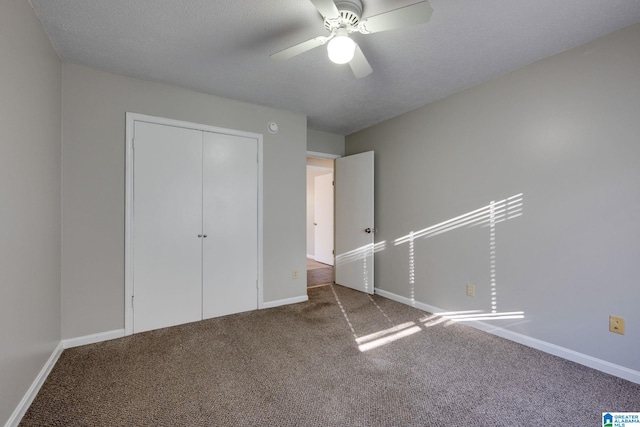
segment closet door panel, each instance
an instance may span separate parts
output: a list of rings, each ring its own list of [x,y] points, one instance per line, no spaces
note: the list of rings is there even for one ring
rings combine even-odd
[[[198,237],[202,228],[202,132],[164,125],[135,122],[134,161],[134,199],[133,222],[134,274],[134,333],[200,320],[202,316],[202,238]]]
[[[203,241],[203,319],[256,309],[257,301],[257,139],[205,132],[203,138],[203,231],[207,236]]]

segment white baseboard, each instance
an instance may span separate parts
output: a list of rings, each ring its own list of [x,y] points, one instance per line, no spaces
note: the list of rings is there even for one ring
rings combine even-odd
[[[96,343],[113,339],[125,337],[125,333],[124,329],[119,329],[110,331],[93,334],[74,338],[67,339],[63,339],[61,343],[64,349],[76,347],[84,345]]]
[[[121,329],[74,338],[61,340],[31,385],[11,416],[6,423],[4,427],[17,427],[24,415],[35,398],[41,387],[62,353],[64,349],[100,342],[122,337],[124,336],[124,329]]]
[[[262,308],[272,308],[284,305],[286,305],[298,303],[308,301],[308,295],[305,295],[301,296],[273,301],[265,302],[263,303]]]
[[[47,361],[36,377],[35,379],[10,417],[6,422],[5,427],[17,427],[23,417],[32,403],[44,382],[59,358],[63,350],[62,343],[59,343],[56,347]]]
[[[308,255],[305,256],[309,259],[311,259],[315,261],[315,255],[306,254]]]
[[[479,321],[464,322],[464,323],[475,328],[489,333],[518,343],[577,363],[635,383],[640,384],[640,372],[618,365],[550,343],[483,322]],[[404,304],[412,306],[431,313],[446,312],[447,311],[424,303],[422,303],[375,287],[375,293],[379,295]]]

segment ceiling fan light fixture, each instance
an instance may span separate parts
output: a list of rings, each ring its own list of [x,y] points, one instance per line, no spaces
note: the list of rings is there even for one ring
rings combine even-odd
[[[362,19],[362,0],[310,0],[322,17],[325,29],[331,34],[327,36],[319,36],[292,46],[270,55],[273,60],[285,60],[326,44],[329,59],[336,64],[349,64],[354,76],[359,79],[368,76],[373,71],[360,46],[349,37],[352,33],[371,34],[427,23],[430,18],[433,10],[427,0],[418,1],[411,5],[398,8]]]
[[[356,46],[355,42],[346,35],[338,35],[329,41],[327,48],[329,59],[336,64],[345,64],[351,61],[354,56]]]

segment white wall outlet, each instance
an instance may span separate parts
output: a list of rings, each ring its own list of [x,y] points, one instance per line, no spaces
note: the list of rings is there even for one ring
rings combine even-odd
[[[293,269],[292,272],[292,279],[298,279],[298,271],[295,269]]]
[[[470,297],[475,297],[475,287],[473,284],[469,283],[468,282],[466,289],[466,295]]]

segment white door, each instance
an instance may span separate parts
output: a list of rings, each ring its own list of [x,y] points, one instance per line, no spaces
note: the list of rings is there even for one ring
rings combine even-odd
[[[315,260],[321,263],[330,265],[334,265],[334,257],[333,253],[334,247],[334,203],[333,180],[333,174],[330,173],[314,177],[314,222]]]
[[[203,282],[203,319],[257,309],[258,293],[257,287],[258,273],[258,218],[257,214],[258,192],[258,166],[257,159],[258,141],[254,138],[203,132],[203,235]]]
[[[374,294],[374,234],[375,230],[374,221],[374,152],[367,152],[340,158],[335,160],[335,201],[336,205],[335,226],[335,248],[336,252],[335,283],[371,294]]]
[[[135,121],[135,138],[133,189],[134,193],[133,212],[133,295],[135,302],[133,317],[133,333],[194,321],[201,320],[201,273],[202,239],[197,236],[201,233],[202,191],[202,133],[194,130]]]

